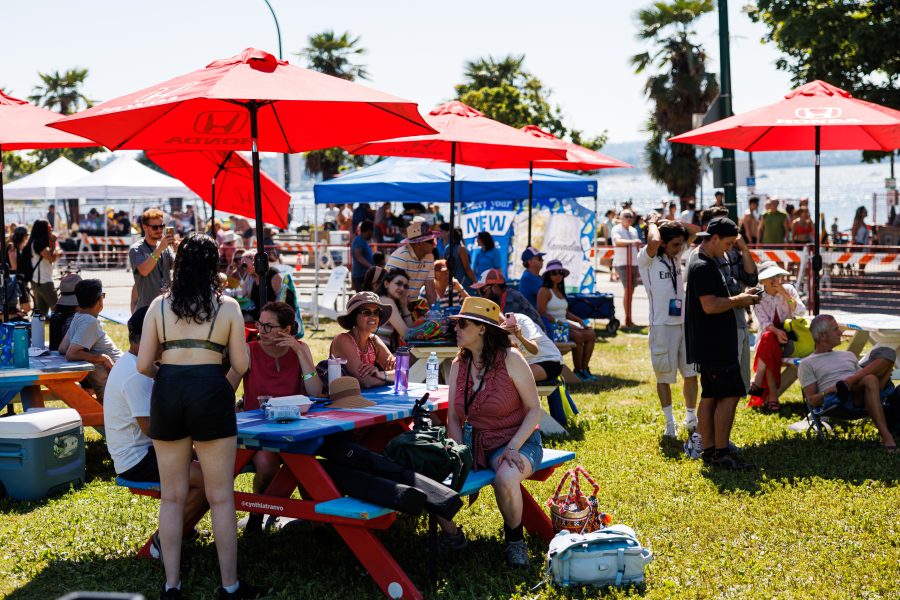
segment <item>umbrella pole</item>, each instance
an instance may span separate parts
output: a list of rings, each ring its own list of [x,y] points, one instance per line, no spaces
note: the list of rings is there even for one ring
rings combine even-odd
[[[814,240],[814,254],[812,262],[813,274],[812,280],[811,299],[813,307],[813,315],[819,315],[819,283],[820,273],[822,266],[822,259],[820,253],[820,229],[821,225],[820,202],[820,146],[821,126],[815,126],[815,162],[814,167],[815,171],[814,198],[815,219]]]
[[[255,270],[259,279],[259,308],[260,312],[267,302],[268,268],[268,257],[265,250],[263,235],[262,204],[261,195],[260,162],[258,148],[258,103],[251,101],[248,105],[250,113],[251,146],[254,192],[254,203],[256,222],[257,252],[254,263]]]
[[[529,170],[528,193],[528,224],[527,243],[527,247],[532,246],[532,214],[533,192],[533,161],[529,161]]]
[[[453,272],[454,264],[453,249],[455,229],[455,181],[456,159],[456,142],[451,142],[450,188],[450,211],[449,215],[450,227],[448,241],[447,265],[449,277],[448,290],[448,307],[453,307]]]
[[[315,330],[319,330],[319,274],[320,266],[318,216],[317,207],[314,200],[313,206],[314,218],[314,250],[315,292],[313,298],[313,321]]]
[[[0,158],[0,247],[2,250],[2,258],[0,258],[0,268],[2,281],[0,286],[0,290],[3,294],[3,322],[9,322],[9,300],[7,292],[10,272],[9,270],[8,253],[6,250],[6,227],[4,209],[5,211],[3,192],[2,158]],[[2,156],[2,148],[0,148],[0,157]]]
[[[214,230],[215,218],[216,184],[216,175],[211,180],[211,216],[209,224],[209,235],[215,239],[215,228]]]
[[[593,291],[597,291],[596,280],[596,269],[595,264],[599,264],[598,255],[599,251],[598,246],[598,236],[597,234],[598,230],[599,216],[598,195],[599,179],[597,182],[597,188],[595,188],[594,197],[594,214],[593,237],[593,244],[594,254],[591,261],[590,260],[592,274],[594,277],[594,284]],[[597,259],[598,263],[593,262]]]

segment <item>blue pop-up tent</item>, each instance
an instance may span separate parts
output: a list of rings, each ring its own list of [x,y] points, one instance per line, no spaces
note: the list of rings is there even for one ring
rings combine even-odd
[[[427,159],[392,157],[369,166],[314,186],[315,204],[331,203],[338,204],[366,202],[400,202],[449,203],[450,163]],[[528,169],[485,169],[457,164],[455,180],[455,202],[474,202],[482,200],[519,200],[528,198]],[[595,197],[597,188],[597,180],[550,169],[535,169],[533,180],[533,195],[534,199]]]

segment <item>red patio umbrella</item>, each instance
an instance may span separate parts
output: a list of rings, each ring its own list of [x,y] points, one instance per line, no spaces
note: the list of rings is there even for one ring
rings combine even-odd
[[[784,150],[815,150],[815,225],[813,268],[813,283],[811,294],[814,312],[818,313],[818,282],[822,263],[820,252],[820,150],[872,150],[889,151],[900,148],[900,111],[855,98],[845,91],[819,79],[794,89],[779,102],[719,121],[669,139],[674,142],[743,150],[749,152]]]
[[[528,233],[527,244],[531,246],[533,183],[533,168],[550,168],[562,170],[577,170],[590,171],[609,168],[633,168],[632,165],[576,144],[561,139],[535,125],[526,125],[520,130],[537,138],[550,141],[566,151],[566,160],[553,160],[529,161]],[[597,194],[595,190],[595,219],[597,210],[596,204]]]
[[[251,150],[254,184],[254,213],[256,218],[258,251],[256,266],[258,274],[266,274],[268,264],[263,245],[261,187],[258,151],[289,153],[392,137],[435,132],[420,116],[415,103],[351,82],[291,65],[262,50],[249,48],[237,55],[210,63],[207,67],[101,104],[51,124],[56,128],[97,140],[111,149],[194,149]],[[261,303],[265,303],[265,286],[261,286]]]
[[[10,96],[0,91],[0,152],[12,150],[57,148],[64,147],[85,147],[96,146],[96,143],[75,135],[47,128],[48,123],[58,120],[62,115],[33,105],[25,101]],[[3,313],[4,320],[8,320],[8,300],[5,286],[9,276],[9,267],[7,253],[3,252],[0,261],[2,272]],[[5,211],[3,194],[2,161],[0,161],[0,248],[6,248],[5,233]]]
[[[217,209],[253,219],[255,218],[253,189],[253,171],[251,162],[237,151],[211,150],[147,150],[147,157],[182,182],[204,200],[212,205],[212,223]],[[291,195],[265,173],[260,173],[263,222],[283,228],[288,226],[287,217]]]
[[[455,199],[455,167],[457,163],[488,168],[517,168],[531,160],[565,160],[565,151],[553,143],[530,135],[489,118],[479,111],[459,101],[452,101],[435,107],[426,117],[426,121],[437,133],[344,146],[347,150],[355,154],[368,154],[438,159],[450,163],[450,234],[449,247],[453,246]],[[451,275],[449,303],[452,307],[452,254],[448,258],[448,265]]]

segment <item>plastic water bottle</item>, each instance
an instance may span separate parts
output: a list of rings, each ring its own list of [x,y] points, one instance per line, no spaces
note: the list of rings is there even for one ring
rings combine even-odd
[[[31,341],[30,343],[31,347],[43,349],[45,340],[44,331],[44,323],[45,319],[43,315],[37,311],[34,311],[31,322]]]
[[[426,364],[426,389],[429,391],[433,391],[438,389],[440,361],[435,352],[431,352]]]
[[[409,347],[405,346],[400,346],[396,352],[395,377],[395,382],[394,393],[398,395],[407,393],[408,387],[408,377],[410,357]]]

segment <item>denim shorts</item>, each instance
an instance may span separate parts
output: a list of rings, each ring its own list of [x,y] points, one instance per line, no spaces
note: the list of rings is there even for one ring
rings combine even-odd
[[[532,472],[536,472],[542,462],[543,451],[540,430],[535,430],[526,440],[519,449],[519,453],[532,465]],[[488,460],[488,465],[493,465],[494,461],[505,451],[507,445],[504,445],[491,453]]]

